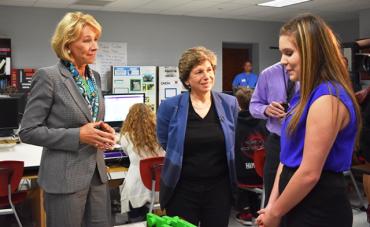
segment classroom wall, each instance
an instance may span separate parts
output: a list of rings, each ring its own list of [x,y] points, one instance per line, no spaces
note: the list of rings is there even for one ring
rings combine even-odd
[[[352,20],[333,22],[328,23],[339,38],[342,43],[348,42],[352,42],[358,39],[359,37],[359,21],[357,18],[356,20]]]
[[[98,11],[86,11],[96,17],[103,27],[102,41],[111,42],[127,42],[127,59],[129,65],[177,65],[178,58],[185,49],[199,45],[203,45],[215,51],[218,57],[218,63],[215,90],[222,91],[222,43],[244,43],[253,45],[253,56],[255,64],[255,71],[258,72],[279,60],[280,56],[279,51],[270,49],[271,46],[278,46],[278,38],[279,28],[283,23],[209,18],[126,13]],[[59,9],[0,6],[1,21],[0,26],[0,36],[11,38],[12,42],[12,53],[13,67],[17,68],[29,67],[38,68],[54,64],[57,60],[50,47],[50,39],[56,25],[66,12],[71,11],[66,9]],[[358,20],[333,23],[333,28],[343,41],[351,41],[358,36]],[[360,25],[363,26],[365,20],[360,20]],[[367,20],[367,29],[369,26],[370,20]]]
[[[102,41],[111,42],[127,42],[127,56],[129,65],[177,65],[178,58],[185,49],[199,45],[203,45],[215,51],[218,56],[218,66],[216,74],[215,90],[222,90],[222,43],[258,43],[258,60],[259,70],[277,61],[279,57],[278,51],[269,49],[270,46],[276,46],[278,42],[278,33],[281,23],[251,21],[175,16],[171,16],[95,11],[87,11],[97,18],[103,27]],[[33,67],[37,68],[54,64],[57,60],[50,47],[49,41],[57,23],[68,10],[64,9],[56,9],[0,6],[1,23],[0,28],[0,35],[11,38],[12,44],[13,67]]]
[[[359,37],[362,38],[370,38],[370,9],[366,9],[368,10],[362,10],[364,11],[360,12],[359,19]]]

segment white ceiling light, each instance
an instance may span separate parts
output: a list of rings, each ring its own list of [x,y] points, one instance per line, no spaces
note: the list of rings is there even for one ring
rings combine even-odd
[[[268,2],[257,4],[260,6],[277,7],[283,7],[287,6],[301,3],[311,1],[313,0],[273,0]]]

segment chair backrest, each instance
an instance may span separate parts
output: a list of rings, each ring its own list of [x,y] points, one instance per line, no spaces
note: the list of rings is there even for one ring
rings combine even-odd
[[[21,178],[23,177],[24,163],[23,161],[0,161],[0,196],[7,196],[8,194],[8,185],[10,180],[11,188],[11,192],[13,193],[17,191]]]
[[[155,180],[155,191],[159,191],[160,185],[160,177],[163,164],[164,160],[164,157],[160,156],[162,157],[154,157],[140,160],[140,173],[142,181],[145,187],[151,190],[152,182],[152,180]]]
[[[256,151],[255,150],[253,157],[254,164],[255,166],[255,170],[260,177],[263,178],[263,176],[264,172],[263,172],[265,160],[265,149],[260,149]]]

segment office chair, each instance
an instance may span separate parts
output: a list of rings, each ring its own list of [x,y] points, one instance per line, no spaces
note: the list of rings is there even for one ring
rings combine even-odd
[[[261,195],[261,199],[260,208],[261,210],[264,206],[265,200],[265,195],[263,185],[263,183],[259,184],[243,184],[238,182],[237,186],[238,186],[239,189],[251,191]],[[253,155],[253,161],[255,166],[255,170],[258,176],[261,176],[259,177],[263,178],[263,171],[265,159],[265,151],[264,149],[260,149],[256,151],[255,151]]]
[[[21,223],[15,208],[14,205],[19,203],[25,200],[27,193],[26,191],[22,191],[18,192],[17,190],[21,179],[23,175],[24,163],[21,161],[0,161],[0,215],[14,214],[19,226],[22,227]]]
[[[160,191],[160,178],[162,167],[163,167],[164,157],[151,157],[153,158],[149,158],[140,160],[140,173],[142,181],[144,185],[147,189],[151,190],[151,201],[149,211],[150,214],[152,212],[154,208],[158,208],[159,204],[154,205],[155,199],[155,193]]]
[[[367,164],[353,165],[351,168],[351,170],[345,171],[343,174],[346,176],[350,176],[352,182],[355,188],[357,196],[358,196],[360,204],[359,207],[362,210],[366,211],[367,205],[367,204],[363,199],[354,177],[352,173],[352,171],[356,173],[358,173],[362,175],[370,175],[370,165],[368,162]]]
[[[345,176],[349,176],[355,189],[357,195],[359,199],[360,204],[359,207],[361,209],[366,210],[366,206],[364,201],[363,203],[363,197],[362,197],[359,189],[355,179],[353,175],[351,170],[346,170],[348,171],[344,171],[343,174]]]

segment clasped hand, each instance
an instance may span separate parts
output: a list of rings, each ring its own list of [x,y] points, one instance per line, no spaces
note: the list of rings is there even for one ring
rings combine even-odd
[[[113,148],[115,144],[115,133],[114,129],[107,124],[101,121],[97,122],[84,124],[81,128],[80,126],[80,142],[83,143],[91,145],[101,150],[104,150],[113,149]]]
[[[256,220],[256,223],[258,227],[279,227],[281,219],[280,217],[276,216],[273,215],[268,205],[267,207],[258,211],[259,215]]]

